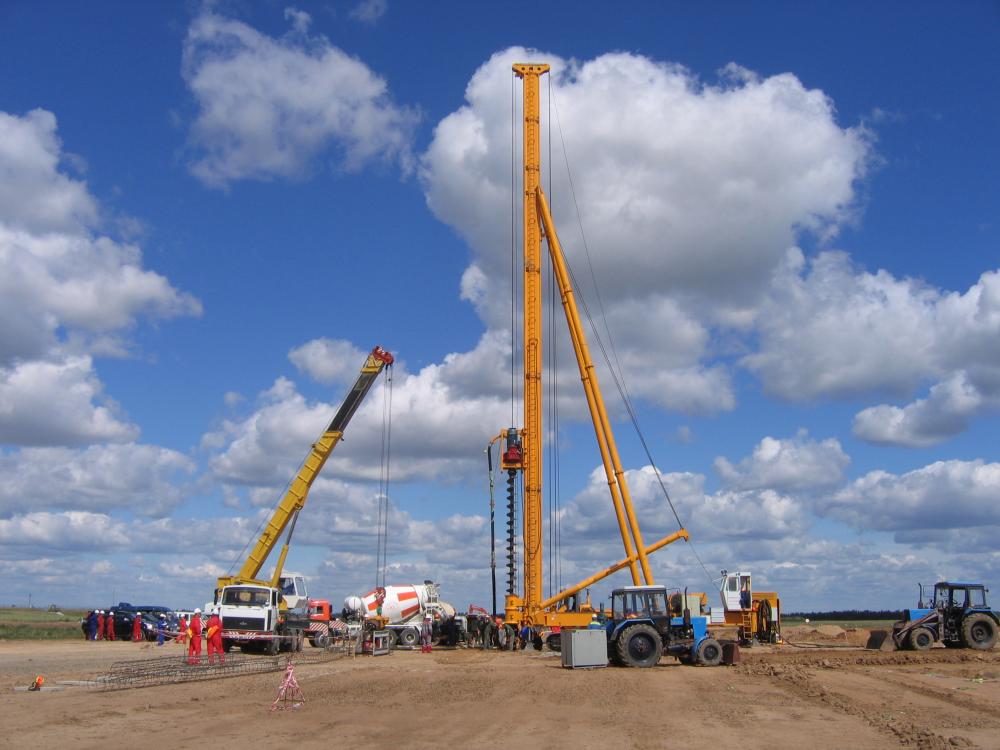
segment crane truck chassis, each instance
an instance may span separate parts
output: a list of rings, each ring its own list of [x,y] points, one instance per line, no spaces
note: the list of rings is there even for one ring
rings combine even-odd
[[[392,355],[376,346],[368,355],[358,377],[330,423],[310,451],[237,575],[218,578],[213,605],[219,608],[223,626],[223,648],[227,651],[239,644],[243,650],[262,649],[272,654],[282,651],[301,650],[311,623],[304,577],[281,575],[299,514],[307,501],[310,488],[332,452],[341,439],[348,424],[383,369],[395,362]],[[287,534],[272,576],[268,581],[256,578],[283,533]]]

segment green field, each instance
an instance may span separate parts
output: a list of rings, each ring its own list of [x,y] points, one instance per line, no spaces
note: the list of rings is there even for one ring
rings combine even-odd
[[[86,614],[85,610],[68,609],[53,613],[43,609],[13,608],[0,608],[0,640],[46,640],[83,638],[79,622]]]

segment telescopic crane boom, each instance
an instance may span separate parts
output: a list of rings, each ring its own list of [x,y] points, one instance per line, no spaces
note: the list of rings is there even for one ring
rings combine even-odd
[[[312,447],[310,452],[240,570],[235,576],[219,577],[217,585],[219,589],[229,585],[252,584],[278,588],[291,537],[299,513],[305,504],[309,490],[331,453],[341,439],[348,424],[384,367],[393,365],[394,357],[377,346],[369,354],[357,380],[347,395],[328,427]],[[288,532],[277,563],[273,577],[270,581],[259,580],[257,576],[286,528]]]

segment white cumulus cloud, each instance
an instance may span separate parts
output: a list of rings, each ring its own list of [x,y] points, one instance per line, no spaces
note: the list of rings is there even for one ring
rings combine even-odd
[[[880,470],[870,472],[814,504],[815,511],[863,530],[896,531],[959,529],[1000,524],[1000,505],[996,500],[1000,491],[1000,464],[981,461],[937,461],[924,467],[899,475]]]
[[[743,459],[735,465],[722,456],[715,459],[714,468],[726,486],[738,490],[768,489],[787,492],[811,491],[836,487],[843,481],[844,471],[851,461],[837,440],[832,438],[821,441],[811,441],[804,432],[793,438],[784,440],[768,437],[763,438],[754,449],[752,455]]]
[[[468,241],[474,256],[462,279],[462,297],[472,302],[491,331],[509,327],[508,213],[511,163],[509,95],[513,61],[547,60],[553,69],[542,88],[543,101],[552,92],[555,137],[564,137],[575,189],[572,193],[560,154],[561,142],[553,143],[556,163],[542,168],[553,177],[552,207],[566,254],[576,273],[578,297],[601,323],[606,319],[631,392],[670,409],[703,414],[733,409],[736,399],[727,366],[720,362],[715,326],[750,327],[756,303],[785,252],[801,231],[828,238],[855,212],[855,185],[866,173],[871,156],[870,139],[864,129],[838,126],[832,102],[821,91],[808,89],[791,73],[764,79],[737,68],[728,69],[716,83],[704,83],[680,66],[622,52],[580,62],[514,47],[493,55],[469,80],[465,105],[443,119],[421,161],[420,175],[430,209]],[[600,287],[600,306],[590,278],[591,267]],[[577,207],[590,252],[585,254]]]
[[[63,172],[64,154],[53,113],[38,109],[22,117],[0,112],[0,365],[0,443],[15,445],[44,445],[133,440],[138,428],[126,421],[106,396],[94,368],[93,355],[121,355],[131,348],[128,335],[141,318],[160,319],[201,313],[198,300],[174,288],[164,276],[143,268],[141,248],[100,234],[99,207],[84,183]]]
[[[0,474],[6,478],[0,486],[0,516],[26,510],[26,501],[34,509],[62,509],[95,513],[105,511],[123,509],[137,516],[164,516],[178,506],[184,500],[184,482],[195,470],[194,462],[183,454],[162,447],[132,443],[89,446],[84,449],[56,448],[25,448],[0,454]]]
[[[192,173],[208,185],[220,187],[237,180],[298,176],[309,170],[311,160],[333,148],[345,169],[355,170],[374,160],[397,161],[408,169],[413,129],[419,117],[414,110],[393,103],[385,81],[366,65],[333,45],[323,36],[308,36],[308,15],[290,8],[286,12],[293,29],[283,37],[271,38],[244,23],[205,11],[191,23],[184,45],[182,74],[200,109],[191,129],[191,143],[199,154],[190,166]]]

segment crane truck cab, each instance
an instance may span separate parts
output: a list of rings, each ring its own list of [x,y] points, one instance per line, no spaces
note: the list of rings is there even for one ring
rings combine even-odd
[[[612,593],[611,617],[605,623],[610,661],[618,666],[639,667],[652,667],[658,664],[663,654],[675,657],[683,663],[716,666],[722,661],[722,646],[708,631],[709,617],[704,615],[692,615],[687,607],[680,613],[670,611],[667,587],[656,585],[618,587]]]
[[[282,607],[281,589],[255,584],[235,584],[222,587],[217,594],[215,604],[219,609],[223,627],[223,649],[228,652],[234,645],[239,645],[245,652],[255,648],[275,655],[280,651],[301,651],[305,632],[309,623],[307,614]]]

